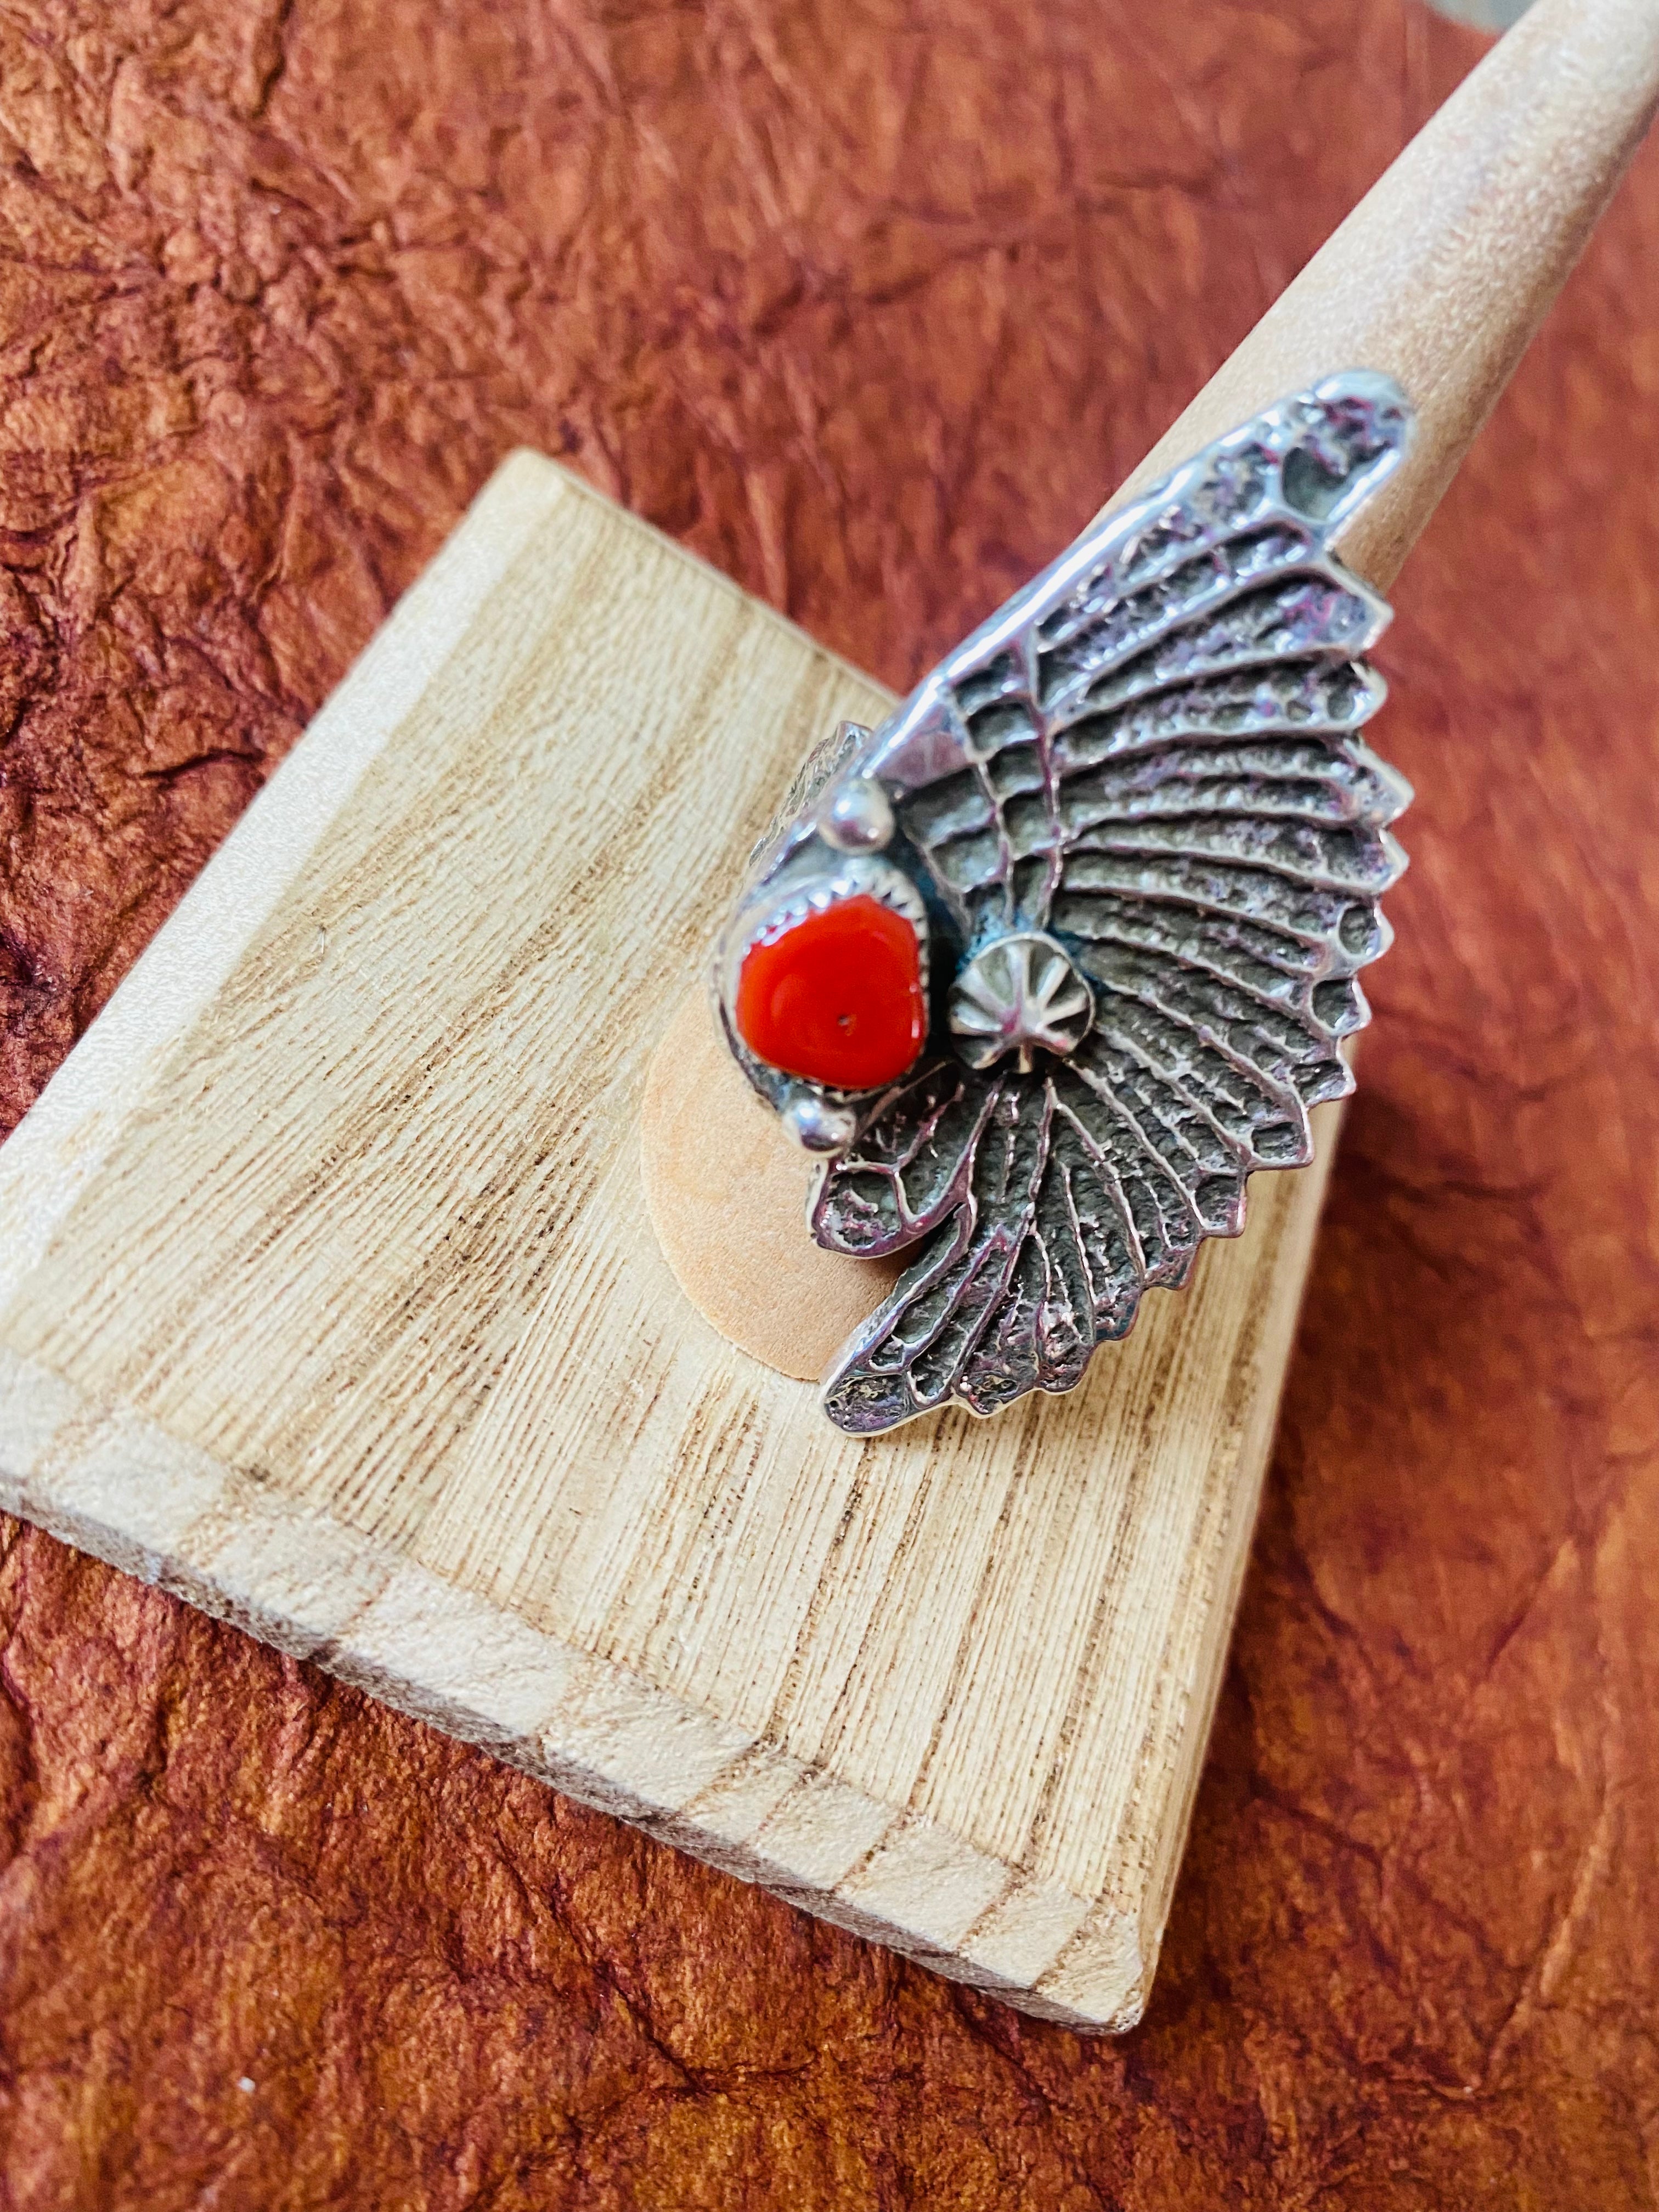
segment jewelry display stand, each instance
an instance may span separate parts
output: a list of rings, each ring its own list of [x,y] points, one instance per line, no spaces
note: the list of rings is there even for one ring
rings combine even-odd
[[[1205,1250],[1188,1291],[1151,1298],[1132,1338],[1099,1353],[1080,1389],[982,1424],[953,1413],[860,1445],[826,1423],[812,1386],[776,1369],[860,1279],[743,1216],[741,1195],[806,1175],[684,1010],[749,848],[810,744],[842,718],[875,722],[887,699],[763,606],[543,459],[513,457],[207,867],[0,1157],[0,1504],[702,1857],[1046,2018],[1096,2029],[1133,2021],[1152,1974],[1219,1678],[1335,1127],[1322,1109],[1318,1167],[1254,1181],[1245,1236]],[[1604,204],[1659,79],[1648,6],[1547,0],[1464,86],[1150,459],[1138,483],[1280,393],[1350,365],[1395,374],[1419,404],[1422,448],[1344,556],[1385,586]],[[640,1114],[653,1048],[675,1021],[682,1042],[651,1086],[652,1204],[708,1322],[676,1285],[641,1194]],[[778,1339],[739,1350],[745,1310]],[[687,1229],[713,1206],[726,1239]]]

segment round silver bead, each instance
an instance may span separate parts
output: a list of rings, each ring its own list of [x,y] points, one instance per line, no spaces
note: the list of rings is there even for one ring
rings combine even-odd
[[[817,1155],[844,1151],[852,1143],[857,1130],[857,1117],[850,1108],[836,1105],[811,1091],[798,1091],[781,1109],[781,1117],[785,1131],[804,1149]]]
[[[892,805],[879,783],[873,779],[856,776],[845,779],[832,787],[820,806],[817,825],[821,836],[836,849],[852,854],[880,851],[892,840],[896,826]]]

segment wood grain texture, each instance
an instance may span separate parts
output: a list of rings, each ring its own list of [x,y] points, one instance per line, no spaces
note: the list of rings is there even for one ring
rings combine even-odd
[[[1628,2209],[1653,2196],[1659,1770],[1653,1757],[1655,997],[1640,919],[1653,902],[1658,169],[1649,149],[1401,582],[1388,743],[1420,791],[1361,1096],[1345,1126],[1228,1679],[1151,2008],[1132,2037],[1088,2040],[1015,2014],[653,1842],[29,1529],[11,1529],[0,1575],[0,2169],[15,2203],[34,2207],[773,2207],[1164,2212],[1199,2204]],[[4,7],[3,334],[19,395],[0,418],[6,598],[4,1098],[17,1115],[223,828],[511,445],[556,451],[897,689],[1084,522],[1480,52],[1479,40],[1389,0],[1044,9],[946,0],[927,11],[691,10],[618,19],[581,6],[116,4]]]
[[[654,1249],[639,1185],[635,1129],[645,1066],[806,731],[878,709],[872,688],[716,575],[534,455],[512,459],[210,864],[0,1156],[0,1494],[8,1506],[732,1870],[1048,2018],[1089,2028],[1130,2025],[1149,1988],[1224,1656],[1323,1176],[1283,1178],[1240,1239],[1071,1397],[988,1425],[957,1415],[861,1448],[824,1421],[814,1391],[727,1347],[682,1301]]]

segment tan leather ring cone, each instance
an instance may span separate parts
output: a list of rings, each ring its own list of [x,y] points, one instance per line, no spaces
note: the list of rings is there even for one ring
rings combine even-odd
[[[1577,9],[1540,4],[1459,88],[1292,283],[1114,497],[1135,494],[1203,445],[1284,395],[1343,368],[1381,369],[1402,384],[1418,412],[1416,450],[1340,544],[1347,564],[1379,589],[1388,589],[1581,251],[1653,111],[1655,20],[1650,0],[1613,0],[1593,11]],[[808,1169],[802,1157],[754,1133],[743,1082],[705,1020],[699,1049],[684,1049],[700,1019],[689,1006],[678,1014],[653,1065],[642,1132],[645,1182],[653,1224],[669,1262],[693,1304],[731,1340],[787,1375],[816,1376],[854,1322],[879,1302],[887,1278],[860,1282],[854,1263],[817,1249],[799,1223]],[[803,755],[824,732],[802,731]]]
[[[904,1264],[900,1261],[863,1261],[824,1252],[810,1240],[804,1215],[811,1170],[801,1152],[745,1084],[724,1042],[706,992],[695,991],[683,1001],[651,1064],[641,1111],[641,1164],[647,1205],[664,1255],[693,1304],[731,1341],[782,1374],[815,1382],[848,1334],[880,1300]]]

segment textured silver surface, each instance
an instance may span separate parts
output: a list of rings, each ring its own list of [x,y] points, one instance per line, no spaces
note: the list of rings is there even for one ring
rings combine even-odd
[[[872,1255],[921,1246],[891,1295],[842,1350],[825,1384],[825,1408],[848,1431],[877,1432],[951,1400],[989,1414],[1031,1390],[1073,1388],[1097,1344],[1127,1331],[1146,1287],[1182,1284],[1203,1237],[1240,1231],[1248,1174],[1311,1158],[1309,1107],[1352,1087],[1340,1042],[1369,1018],[1355,974],[1389,941],[1376,902],[1405,866],[1389,828],[1410,790],[1358,738],[1384,691],[1362,659],[1388,622],[1388,607],[1331,556],[1329,540],[1404,454],[1410,408],[1387,380],[1355,371],[1284,402],[1198,455],[1130,508],[1107,518],[966,641],[875,732],[845,732],[817,758],[791,816],[762,848],[736,915],[847,863],[817,833],[823,792],[847,776],[878,780],[899,824],[884,859],[908,873],[930,908],[933,991],[928,1042],[911,1074],[881,1095],[823,1095],[856,1120],[857,1139],[824,1169],[810,1218],[826,1248]],[[1054,943],[1089,986],[1091,1018],[1067,1051],[985,1052],[950,1022],[965,975],[1008,977],[995,946],[1038,933]],[[797,1095],[734,1038],[739,1062],[775,1106]]]

